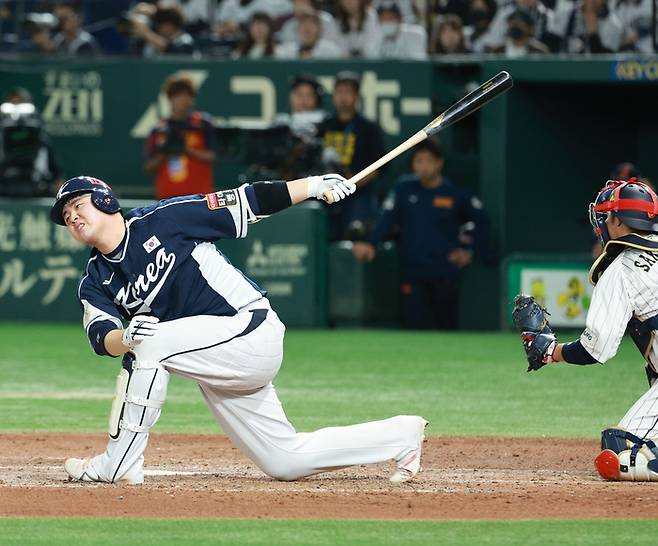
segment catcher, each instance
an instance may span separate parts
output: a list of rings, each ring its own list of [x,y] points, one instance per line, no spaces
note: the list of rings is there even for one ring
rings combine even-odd
[[[650,388],[630,409],[616,427],[602,431],[601,452],[595,459],[596,469],[603,478],[610,480],[641,481],[658,481],[658,381],[658,340],[655,334],[658,329],[658,226],[658,195],[648,186],[633,179],[628,181],[608,181],[589,208],[590,220],[603,246],[603,252],[590,269],[590,282],[595,285],[584,331],[578,339],[569,343],[558,343],[546,317],[546,313],[531,296],[518,295],[514,302],[513,320],[521,335],[529,364],[528,371],[537,370],[549,363],[565,362],[581,365],[604,363],[615,355],[626,328],[645,359],[645,368]]]

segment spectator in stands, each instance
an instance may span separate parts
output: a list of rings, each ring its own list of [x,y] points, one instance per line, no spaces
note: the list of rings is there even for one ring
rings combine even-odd
[[[99,49],[95,38],[89,33],[82,29],[82,17],[78,2],[60,2],[55,7],[54,12],[59,22],[60,31],[53,39],[53,44],[57,53],[68,55],[90,55],[98,53]]]
[[[622,22],[618,16],[611,8],[607,0],[580,0],[572,4],[565,4],[556,12],[554,25],[555,32],[561,39],[561,51],[569,53],[609,53],[619,51],[624,33]]]
[[[617,0],[615,10],[622,24],[624,31],[624,35],[620,49],[622,51],[631,51],[645,53],[655,53],[653,41],[653,31],[652,27],[655,23],[652,19],[652,2],[655,0]]]
[[[419,22],[414,4],[414,0],[393,0],[393,3],[397,6],[400,13],[402,22],[412,24],[416,24]],[[390,4],[392,0],[374,0],[370,3],[378,12],[382,6]]]
[[[246,35],[236,49],[234,53],[234,58],[241,58],[239,57],[254,59],[273,57],[275,47],[274,40],[274,26],[271,17],[265,13],[261,12],[256,12],[252,16],[249,22]]]
[[[336,75],[333,97],[335,114],[324,121],[318,129],[325,146],[325,162],[331,161],[329,155],[333,155],[342,168],[342,174],[349,178],[369,165],[385,153],[381,128],[374,122],[367,119],[357,111],[360,88],[360,77],[357,73],[344,71]],[[364,238],[371,226],[377,209],[376,181],[379,173],[375,173],[359,183],[359,191],[348,199],[329,208],[330,220],[330,239],[335,240]]]
[[[216,0],[178,0],[182,9],[185,22],[185,30],[195,37],[201,34],[207,34],[211,28],[212,19],[214,15]]]
[[[149,57],[170,54],[192,54],[196,52],[195,42],[191,35],[183,30],[185,21],[182,9],[178,5],[168,5],[158,6],[151,19],[151,25],[138,20],[132,21],[131,32],[134,37],[144,42],[142,56]]]
[[[193,110],[196,94],[196,90],[192,81],[187,77],[178,73],[168,77],[163,86],[163,90],[169,101],[172,113],[169,118],[161,120],[148,138],[145,145],[145,170],[151,175],[155,175],[156,195],[158,199],[162,199],[182,195],[201,193],[210,193],[213,189],[213,163],[215,159],[215,144],[214,125],[211,117],[207,114]]]
[[[534,23],[533,18],[526,11],[518,10],[509,15],[508,24],[507,37],[505,43],[489,51],[496,53],[502,53],[511,58],[516,58],[532,54],[545,54],[550,52],[547,46],[535,38]]]
[[[497,6],[495,0],[469,0],[467,13],[463,21],[465,26],[463,31],[467,50],[473,50],[473,43],[478,43],[487,32],[494,16],[497,10]]]
[[[299,59],[303,60],[312,59],[331,59],[339,58],[344,56],[343,51],[339,46],[332,42],[321,38],[321,22],[318,13],[314,10],[306,10],[297,14],[298,26],[298,37],[295,41],[284,43],[277,47],[275,51],[275,57],[282,59]]]
[[[513,13],[523,11],[533,20],[534,38],[545,43],[551,42],[558,46],[558,39],[549,37],[550,32],[549,25],[553,21],[554,13],[550,10],[539,0],[514,0],[508,4],[498,9],[486,32],[476,39],[471,41],[471,46],[474,52],[482,52],[491,51],[505,45],[508,31],[508,20]]]
[[[336,16],[339,29],[339,39],[345,54],[350,57],[378,58],[380,54],[380,47],[382,39],[381,32],[376,11],[366,0],[337,0]]]
[[[259,12],[267,13],[275,22],[276,28],[281,20],[291,15],[292,11],[292,5],[290,0],[223,0],[220,5],[217,17],[216,32],[221,36],[233,35],[239,32],[241,26],[245,26],[251,18],[254,13]]]
[[[394,0],[388,0],[388,2],[379,2],[378,15],[382,36],[381,50],[380,52],[381,58],[388,59],[419,60],[427,59],[427,33],[422,26],[411,23],[404,23],[398,6]]]
[[[471,24],[470,15],[472,0],[443,0],[435,2],[429,14],[430,19],[436,23],[436,20],[448,15],[457,15],[464,25]],[[490,0],[493,4],[493,11],[495,11],[495,0]]]
[[[485,248],[488,221],[479,200],[441,174],[445,163],[441,150],[435,140],[429,139],[414,147],[412,158],[413,175],[402,176],[384,203],[375,227],[366,242],[355,242],[352,253],[359,262],[370,262],[376,257],[376,245],[385,240],[393,230],[397,233],[398,249],[401,268],[400,288],[402,321],[405,328],[420,329],[434,328],[451,330],[457,328],[459,283],[460,270],[471,263],[474,252]],[[473,223],[472,243],[460,242],[460,230],[466,223]]]
[[[298,40],[298,19],[299,15],[311,11],[316,11],[321,23],[321,39],[326,40],[335,44],[338,43],[338,28],[335,19],[329,12],[318,9],[318,0],[293,0],[293,10],[294,16],[283,24],[278,36],[281,43],[290,43]]]
[[[456,15],[449,14],[441,17],[437,22],[435,27],[430,45],[430,53],[435,54],[463,54],[468,52],[465,46],[465,41],[461,19]]]

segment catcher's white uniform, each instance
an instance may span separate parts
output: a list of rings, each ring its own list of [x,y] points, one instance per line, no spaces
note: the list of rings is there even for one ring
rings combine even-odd
[[[635,318],[643,322],[658,315],[658,253],[629,247],[620,254],[605,270],[595,286],[586,322],[586,328],[580,338],[581,344],[597,361],[604,362],[614,357],[630,320]],[[618,424],[637,436],[650,438],[658,436],[658,382],[653,378],[651,388],[636,402]],[[658,340],[653,329],[647,328],[642,350],[645,356],[648,375],[652,377],[658,369]],[[658,240],[658,236],[653,235],[646,238]]]

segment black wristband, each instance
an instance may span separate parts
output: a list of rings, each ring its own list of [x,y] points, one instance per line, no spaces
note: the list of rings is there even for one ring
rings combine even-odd
[[[287,183],[283,181],[272,181],[270,182],[256,182],[250,185],[252,186],[260,214],[265,215],[269,215],[289,207],[293,204],[288,190]]]
[[[579,340],[573,342],[567,343],[562,346],[562,354],[563,360],[569,363],[581,365],[587,365],[594,364],[598,362],[583,346]]]

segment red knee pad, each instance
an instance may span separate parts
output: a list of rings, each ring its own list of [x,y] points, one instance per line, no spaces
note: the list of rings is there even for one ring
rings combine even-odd
[[[609,449],[605,449],[595,458],[595,466],[600,476],[607,480],[619,480],[620,476],[620,464],[618,456],[615,452]]]

